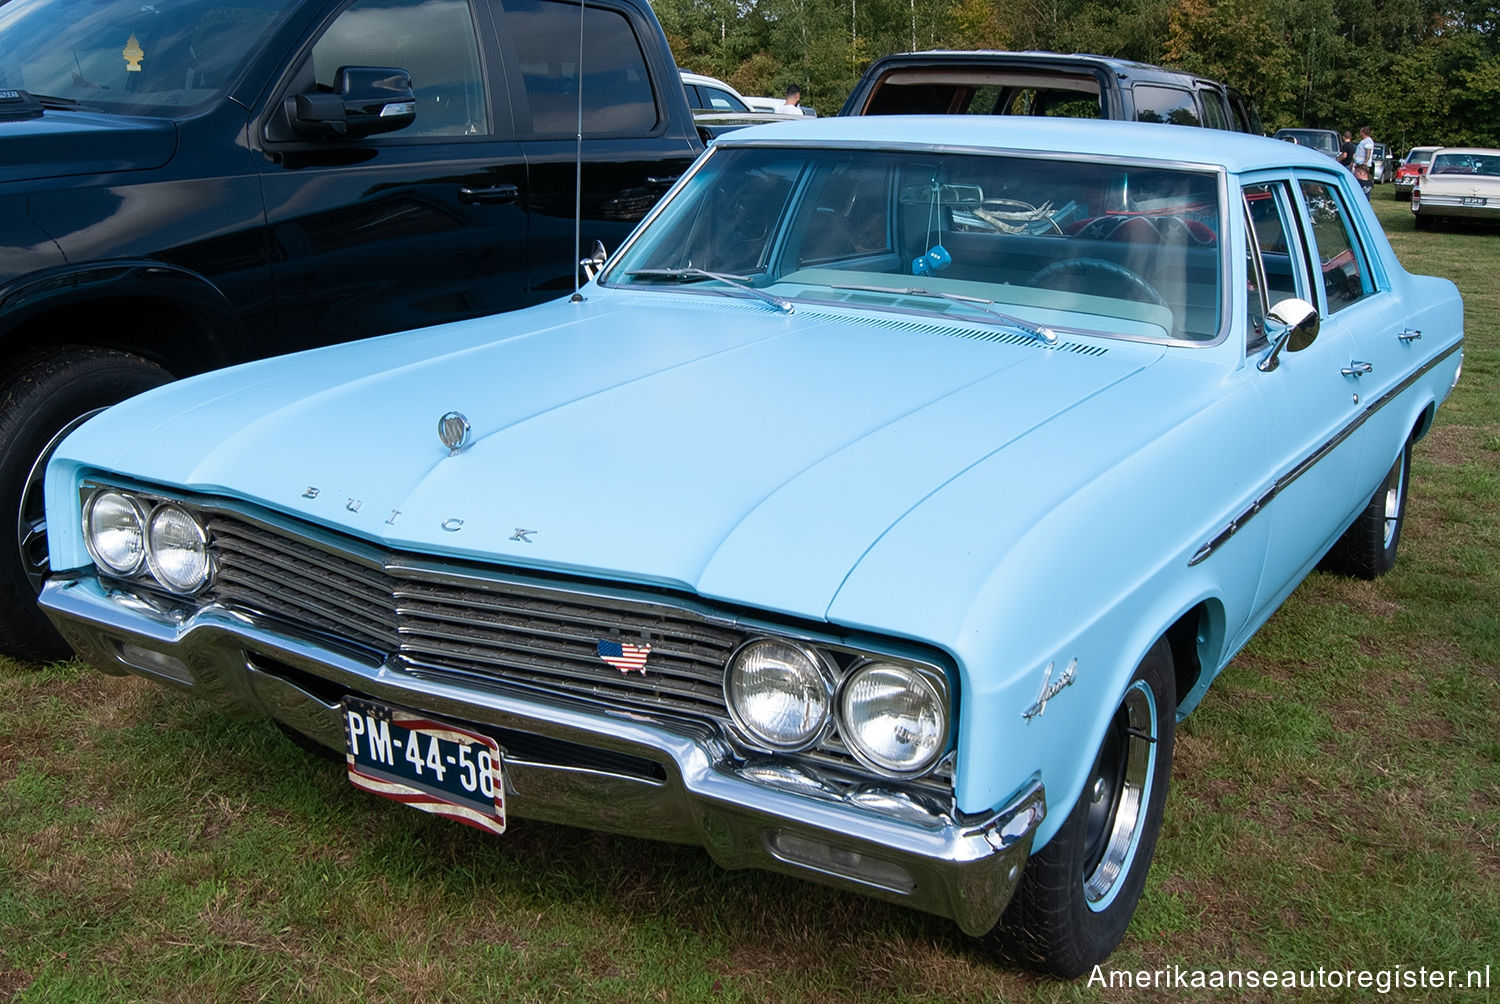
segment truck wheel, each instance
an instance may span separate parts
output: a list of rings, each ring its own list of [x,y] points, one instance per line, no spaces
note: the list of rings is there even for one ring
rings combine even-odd
[[[1319,567],[1335,574],[1371,580],[1387,573],[1394,567],[1404,518],[1410,470],[1412,442],[1408,439],[1385,479],[1365,507],[1321,561]]]
[[[1016,894],[1005,912],[998,933],[1017,960],[1065,979],[1076,978],[1104,960],[1122,939],[1142,892],[1162,821],[1174,744],[1176,703],[1173,661],[1167,642],[1160,638],[1140,663],[1114,714],[1083,791],[1060,830],[1027,864]]]
[[[0,509],[15,532],[0,535],[0,651],[18,658],[43,661],[68,657],[70,650],[35,602],[49,569],[43,501],[43,477],[46,463],[66,434],[90,416],[112,404],[170,380],[172,375],[152,362],[124,352],[95,348],[57,349],[21,358],[3,377],[3,395],[0,399]]]

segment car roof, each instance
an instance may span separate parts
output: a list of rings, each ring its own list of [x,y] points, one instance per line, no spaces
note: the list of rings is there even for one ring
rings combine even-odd
[[[1290,165],[1328,170],[1338,167],[1326,154],[1301,146],[1238,132],[1147,123],[1019,116],[932,116],[835,117],[759,126],[727,134],[714,141],[721,146],[769,144],[821,145],[900,149],[922,148],[987,149],[1028,153],[1053,153],[1085,159],[1098,159],[1101,150],[1126,159],[1219,166],[1236,173]]]
[[[1469,154],[1500,155],[1500,149],[1494,148],[1472,147],[1458,147],[1442,147],[1434,148],[1437,153],[1449,154],[1449,153],[1466,155]]]
[[[1187,79],[1224,86],[1209,78],[1194,73],[1126,59],[1087,53],[1067,53],[1044,50],[928,50],[894,54],[879,59],[871,66],[883,66],[908,62],[967,62],[979,64],[1003,62],[1020,63],[1068,63],[1111,70],[1121,77],[1134,77],[1183,80]]]

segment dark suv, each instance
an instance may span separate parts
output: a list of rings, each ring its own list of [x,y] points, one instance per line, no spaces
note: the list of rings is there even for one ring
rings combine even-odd
[[[268,354],[492,313],[571,291],[582,247],[617,244],[702,149],[664,35],[644,0],[266,0],[11,0],[0,7],[0,460],[0,513],[14,530],[0,532],[0,650],[33,658],[66,654],[33,602],[46,565],[41,463],[65,431],[91,412],[170,378]],[[581,158],[581,224],[574,221]]]
[[[1042,115],[1156,122],[1207,127],[1264,134],[1253,105],[1232,88],[1198,75],[1105,56],[1034,51],[942,51],[900,53],[875,61],[864,74],[839,113],[843,115],[902,114],[971,114]]]

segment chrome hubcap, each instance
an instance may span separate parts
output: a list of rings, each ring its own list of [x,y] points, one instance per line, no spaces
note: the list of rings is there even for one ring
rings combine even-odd
[[[1127,692],[1112,721],[1086,790],[1091,798],[1085,826],[1085,859],[1082,879],[1086,901],[1092,910],[1104,910],[1112,901],[1133,860],[1145,822],[1156,758],[1157,722],[1154,696],[1145,681],[1136,681]]]
[[[1397,459],[1387,478],[1384,505],[1383,544],[1386,549],[1390,547],[1398,527],[1402,501],[1405,472],[1404,453]]]
[[[34,592],[39,594],[50,567],[47,548],[46,521],[44,501],[44,478],[46,465],[62,440],[81,424],[104,409],[100,408],[91,410],[69,422],[50,439],[31,466],[23,483],[17,517],[16,536],[18,551],[24,573]]]

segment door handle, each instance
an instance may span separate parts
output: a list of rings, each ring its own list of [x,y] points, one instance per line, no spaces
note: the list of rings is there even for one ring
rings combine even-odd
[[[1407,328],[1399,332],[1396,337],[1404,343],[1409,344],[1413,341],[1422,338],[1422,333],[1420,330]]]
[[[666,187],[676,182],[681,175],[672,175],[670,176],[649,176],[645,179],[649,185]]]
[[[1373,365],[1367,362],[1357,361],[1352,361],[1350,366],[1341,369],[1342,375],[1358,378],[1373,371]]]
[[[486,188],[460,187],[459,192],[459,198],[460,202],[467,205],[480,204],[495,204],[513,202],[517,200],[519,195],[518,187],[514,185],[502,185]]]

